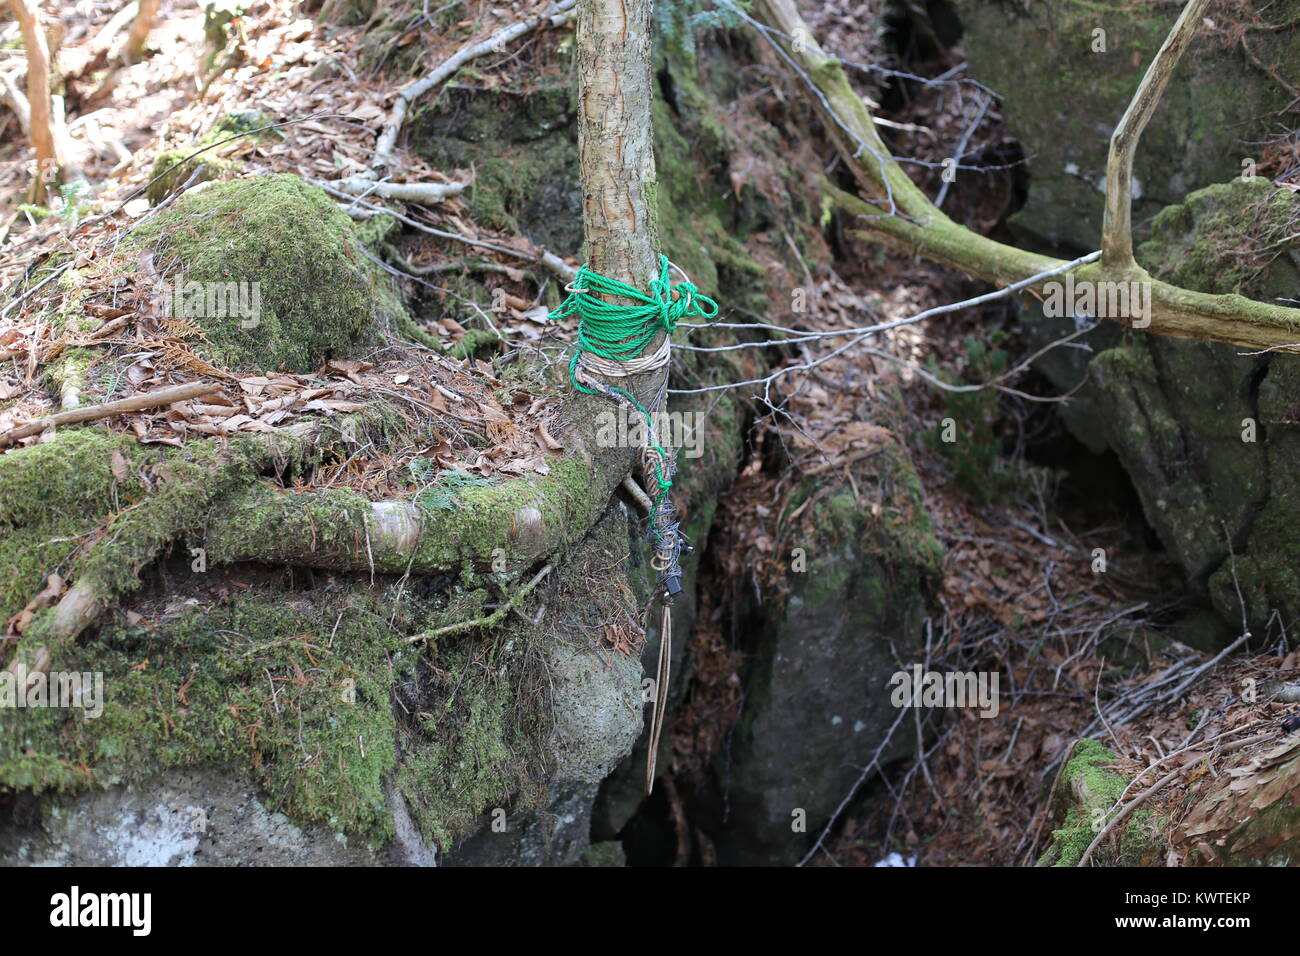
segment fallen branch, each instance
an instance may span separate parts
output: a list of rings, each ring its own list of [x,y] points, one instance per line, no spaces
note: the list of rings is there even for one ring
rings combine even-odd
[[[1295,703],[1300,702],[1300,684],[1293,683],[1287,684],[1279,682],[1267,682],[1260,687],[1261,691],[1273,700],[1282,703]]]
[[[1081,867],[1086,866],[1094,851],[1100,843],[1148,799],[1169,783],[1180,773],[1182,768],[1175,768],[1123,807],[1097,834],[1081,856],[1076,866]]]
[[[559,256],[544,250],[538,255],[499,243],[490,242],[432,227],[387,208],[368,203],[359,197],[355,198],[337,188],[337,183],[323,180],[311,180],[311,182],[337,198],[352,200],[344,210],[354,216],[353,206],[359,206],[366,216],[389,215],[406,225],[428,234],[501,253],[540,265],[567,283],[576,278],[577,270],[563,261]]]
[[[407,640],[412,643],[420,643],[443,636],[460,633],[476,629],[493,627],[498,624],[522,602],[552,570],[552,565],[548,564],[504,603],[495,609],[491,614],[475,619],[458,622],[411,636]]]
[[[37,434],[50,427],[96,420],[130,412],[159,407],[210,394],[220,390],[223,386],[219,384],[196,382],[133,396],[102,404],[73,409],[40,418],[14,428],[0,435],[0,448],[26,437]]]
[[[443,184],[439,183],[401,183],[381,182],[361,176],[355,176],[332,183],[337,189],[355,196],[364,196],[373,195],[381,198],[425,204],[436,204],[447,198],[458,195],[468,187],[468,183],[455,182]]]
[[[621,486],[637,504],[647,516],[653,513],[654,509],[653,501],[630,474],[624,478]]]
[[[98,586],[88,581],[81,581],[69,589],[54,608],[50,623],[44,634],[48,640],[73,639],[93,622],[104,605],[104,595]],[[43,644],[27,647],[20,644],[8,666],[9,673],[18,674],[24,671],[30,675],[48,670],[51,657],[48,647]]]
[[[377,139],[372,169],[379,170],[393,166],[393,150],[406,115],[413,102],[449,77],[465,63],[483,55],[502,52],[504,45],[548,23],[552,26],[560,26],[571,17],[576,0],[562,0],[541,16],[513,24],[495,32],[486,39],[463,47],[425,76],[409,84],[398,91],[388,117]]]

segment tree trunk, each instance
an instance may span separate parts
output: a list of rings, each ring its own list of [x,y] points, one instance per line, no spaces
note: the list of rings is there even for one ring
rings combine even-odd
[[[50,56],[36,0],[9,0],[11,9],[20,27],[27,59],[27,96],[30,112],[30,138],[36,153],[36,170],[31,189],[32,202],[40,202],[44,199],[46,183],[58,179],[60,166],[51,118],[50,77]]]
[[[128,63],[135,63],[142,59],[149,32],[152,28],[159,9],[161,0],[140,0],[137,14],[132,23],[128,38],[124,47],[124,57]]]
[[[579,77],[579,165],[584,197],[584,222],[588,266],[596,272],[643,289],[657,270],[655,251],[657,225],[654,205],[655,179],[651,121],[650,0],[583,0],[578,6],[576,65]]]

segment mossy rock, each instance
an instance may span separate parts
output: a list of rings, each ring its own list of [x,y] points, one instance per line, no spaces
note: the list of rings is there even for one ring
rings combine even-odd
[[[1249,625],[1258,638],[1276,609],[1286,621],[1300,614],[1300,557],[1292,546],[1300,491],[1292,477],[1300,451],[1300,435],[1293,424],[1300,416],[1300,383],[1295,356],[1246,353],[1230,345],[1164,337],[1107,324],[1092,337],[1102,351],[1085,367],[1068,359],[1040,366],[1062,392],[1078,388],[1079,409],[1063,421],[1092,448],[1108,446],[1117,454],[1140,499],[1146,519],[1169,554],[1183,570],[1192,593],[1214,609],[1198,618],[1196,630],[1207,648],[1240,634],[1242,610],[1236,587],[1241,584]],[[1264,301],[1293,296],[1300,285],[1299,198],[1260,177],[1215,184],[1190,194],[1183,203],[1165,208],[1154,220],[1151,239],[1138,246],[1136,259],[1155,277],[1198,292],[1243,294]],[[1049,320],[1038,311],[1032,348],[1073,330],[1073,319]]]
[[[116,482],[112,467],[115,454],[146,467],[162,457],[158,449],[143,449],[133,438],[89,429],[73,429],[59,432],[52,440],[0,456],[0,617],[6,619],[20,611],[39,590],[46,576],[70,559],[82,535],[94,529],[113,500],[135,502],[145,493],[137,471],[131,468],[127,482]]]
[[[468,194],[470,216],[481,225],[520,233],[559,255],[578,255],[582,242],[581,190],[576,168],[577,142],[576,115],[569,83],[522,91],[449,85],[434,104],[419,112],[410,124],[412,140],[417,150],[440,168],[475,168],[475,180]]]
[[[163,152],[157,157],[151,175],[151,182],[146,191],[146,196],[151,205],[157,206],[188,184],[192,187],[200,183],[221,179],[228,173],[237,168],[236,164],[222,158],[212,151],[187,159],[196,150],[184,150],[176,149]]]
[[[943,554],[925,509],[921,486],[905,446],[890,439],[873,458],[854,466],[854,484],[843,478],[808,478],[796,485],[787,505],[790,512],[811,499],[804,522],[783,532],[776,561],[788,569],[789,594],[782,601],[764,593],[764,606],[751,605],[742,616],[757,632],[744,648],[747,658],[740,676],[745,690],[744,710],[726,749],[713,764],[719,787],[727,792],[728,820],[713,835],[721,862],[744,865],[787,865],[797,861],[809,846],[806,835],[793,830],[791,813],[798,807],[806,816],[807,833],[819,832],[884,740],[898,714],[887,691],[889,675],[924,659],[925,621],[934,611]],[[913,722],[908,718],[877,756],[882,764],[906,756],[917,746]]]
[[[546,586],[560,590],[556,612],[539,628],[517,620],[442,642],[411,643],[411,634],[485,615],[488,577],[504,592],[520,585],[513,575],[447,576],[426,586],[400,575],[337,574],[303,589],[290,573],[224,565],[209,533],[214,502],[257,482],[267,459],[242,461],[239,447],[260,448],[262,439],[235,439],[223,453],[217,442],[190,442],[182,450],[139,445],[131,438],[83,427],[61,432],[50,442],[0,456],[0,556],[6,566],[5,615],[20,608],[89,533],[108,527],[113,532],[74,564],[73,578],[94,574],[123,604],[104,613],[93,640],[47,642],[62,671],[104,675],[103,712],[89,720],[68,709],[0,708],[0,792],[35,801],[49,813],[60,807],[104,819],[175,785],[175,774],[213,774],[259,787],[257,806],[217,808],[254,827],[265,824],[263,807],[314,834],[315,848],[335,835],[374,850],[395,840],[449,849],[494,806],[527,816],[547,801],[547,783],[577,783],[572,805],[589,815],[597,781],[631,748],[640,727],[640,661],[596,647],[592,636],[615,611],[628,541],[627,520],[612,512],[557,566]],[[0,859],[11,860],[4,845],[32,847],[32,833],[21,826],[0,833]],[[301,461],[272,456],[285,474],[301,474],[316,447],[303,441]],[[585,824],[568,844],[560,863],[571,862],[588,844]],[[68,844],[61,850],[86,863],[93,848]],[[537,812],[534,847],[544,845],[546,812]],[[211,566],[195,567],[189,547],[202,547]],[[23,640],[43,642],[39,614]]]
[[[377,845],[391,836],[382,782],[396,762],[394,714],[390,697],[393,682],[414,667],[418,654],[402,637],[359,609],[334,616],[270,595],[222,606],[194,606],[158,629],[122,621],[107,627],[87,647],[70,650],[59,665],[71,671],[103,674],[106,688],[102,714],[91,720],[56,709],[19,711],[4,727],[27,744],[0,763],[0,788],[67,791],[142,780],[169,768],[239,764],[295,818],[358,835]]]
[[[1152,238],[1137,249],[1137,261],[1150,272],[1173,285],[1211,294],[1239,294],[1270,302],[1281,296],[1294,297],[1300,282],[1300,271],[1286,258],[1287,240],[1300,230],[1300,195],[1274,186],[1265,178],[1259,176],[1208,186],[1189,195],[1183,203],[1165,208],[1152,222]]]
[[[365,257],[350,220],[324,192],[293,175],[282,174],[220,183],[182,197],[127,239],[136,248],[152,250],[173,314],[180,312],[198,326],[205,339],[195,350],[208,361],[237,370],[315,371],[325,360],[347,356],[375,327],[380,306],[391,311],[394,304],[383,301],[387,281]],[[212,309],[213,289],[223,293],[218,306]]]
[[[1112,769],[1119,760],[1115,754],[1093,739],[1085,738],[1076,742],[1049,800],[1048,810],[1053,828],[1048,846],[1037,862],[1038,866],[1072,867],[1077,865],[1089,846],[1112,817],[1130,779]],[[1163,846],[1160,819],[1149,809],[1139,809],[1111,832],[1089,859],[1093,865],[1141,866],[1158,864]]]
[[[1260,440],[1251,445],[1250,461],[1260,459],[1260,480],[1269,484],[1245,532],[1245,540],[1237,544],[1235,560],[1224,560],[1209,580],[1209,594],[1215,607],[1228,624],[1239,629],[1243,603],[1251,632],[1271,638],[1267,625],[1276,611],[1282,621],[1294,621],[1300,613],[1300,538],[1295,531],[1300,522],[1300,375],[1300,357],[1278,355],[1270,361],[1255,393]]]
[[[1106,159],[1111,135],[1146,70],[1178,16],[1177,6],[1151,0],[1044,0],[1023,4],[992,0],[956,0],[972,75],[1000,94],[1008,126],[1025,148],[1030,176],[1028,200],[1012,222],[1052,246],[1096,249],[1101,234]],[[1290,108],[1293,94],[1249,61],[1232,37],[1234,11],[1218,11],[1213,18],[1230,20],[1213,29],[1202,26],[1181,60],[1141,140],[1135,157],[1133,223],[1140,239],[1148,221],[1165,205],[1180,202],[1190,190],[1240,174],[1246,159],[1260,160],[1260,145],[1276,133],[1275,112]],[[1253,55],[1294,87],[1300,74],[1300,29],[1252,30],[1245,34]],[[1267,23],[1293,21],[1300,6],[1291,0],[1266,11]]]
[[[272,122],[268,116],[259,110],[237,110],[224,115],[217,124],[188,149],[174,149],[163,152],[155,161],[146,195],[151,204],[156,206],[188,184],[192,188],[200,183],[231,178],[241,168],[241,164],[225,156],[237,148],[241,138],[246,136],[260,142],[279,135],[278,130],[265,130]]]

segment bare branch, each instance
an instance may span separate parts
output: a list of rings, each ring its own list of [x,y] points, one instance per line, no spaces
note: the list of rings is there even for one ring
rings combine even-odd
[[[1105,214],[1102,234],[1103,266],[1127,270],[1134,265],[1130,219],[1133,162],[1135,150],[1141,135],[1154,112],[1183,53],[1189,44],[1209,4],[1209,0],[1189,0],[1146,72],[1121,120],[1111,136],[1107,165]]]
[[[381,198],[425,204],[435,204],[461,193],[467,188],[468,184],[459,182],[445,183],[397,183],[377,181],[360,176],[354,176],[332,183],[341,191],[357,196],[375,195]]]
[[[854,172],[867,199],[855,197],[823,181],[823,190],[834,205],[858,217],[867,236],[912,254],[918,254],[994,284],[1012,284],[1065,263],[996,242],[955,223],[934,206],[888,152],[863,101],[851,87],[839,61],[827,56],[808,38],[812,35],[790,0],[756,0],[755,9],[766,24],[759,23],[726,0],[720,0],[742,18],[758,27],[805,80],[843,158]],[[1076,272],[1076,282],[1145,284],[1150,290],[1150,315],[1141,316],[1098,316],[1163,335],[1223,342],[1247,347],[1294,351],[1300,329],[1300,311],[1233,295],[1211,295],[1194,292],[1156,280],[1135,264],[1123,269],[1096,262]],[[795,35],[806,39],[794,44]]]
[[[196,382],[132,396],[103,404],[69,410],[37,419],[0,434],[0,447],[11,444],[19,439],[40,433],[49,427],[96,420],[119,414],[167,405],[219,391],[224,386],[212,383]]]

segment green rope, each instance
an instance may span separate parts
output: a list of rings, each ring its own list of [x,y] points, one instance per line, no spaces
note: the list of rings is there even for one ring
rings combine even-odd
[[[635,287],[592,271],[584,264],[569,287],[570,295],[551,317],[562,318],[575,314],[579,317],[577,349],[570,363],[570,380],[574,388],[586,394],[606,394],[602,390],[585,387],[577,378],[577,369],[583,353],[590,353],[610,361],[625,363],[641,356],[661,330],[670,336],[680,320],[695,314],[708,320],[717,316],[719,308],[714,300],[701,294],[693,283],[686,281],[673,284],[670,279],[668,258],[660,254],[660,274],[650,283],[651,293],[647,295]],[[615,386],[607,386],[608,391],[624,398],[645,417],[650,434],[654,434],[651,413],[629,392]],[[665,477],[661,463],[655,469],[658,492],[655,501],[656,509],[673,484]],[[614,304],[601,299],[600,295],[614,296],[636,303],[631,305]],[[661,445],[653,444],[661,462],[667,462],[667,452]]]

